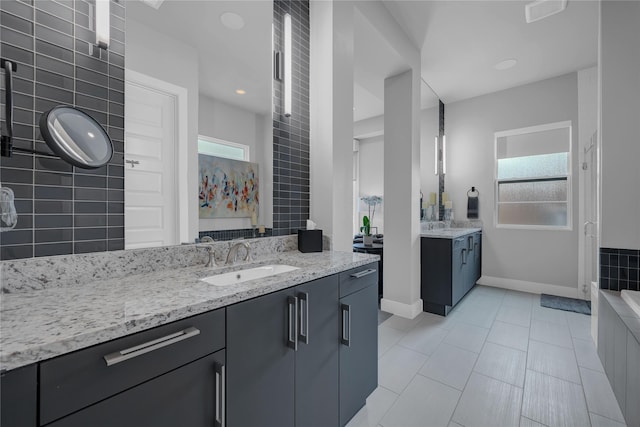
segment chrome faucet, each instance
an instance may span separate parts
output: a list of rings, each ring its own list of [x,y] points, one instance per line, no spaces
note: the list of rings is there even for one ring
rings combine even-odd
[[[235,263],[237,260],[238,250],[242,247],[244,247],[246,251],[246,255],[243,261],[251,261],[250,246],[248,242],[238,242],[231,246],[227,255],[225,263],[227,265]]]
[[[200,248],[202,248],[207,249],[208,253],[208,260],[206,264],[205,263],[205,267],[216,267],[217,265],[215,261],[215,251],[213,245],[209,244],[202,244],[195,247]]]

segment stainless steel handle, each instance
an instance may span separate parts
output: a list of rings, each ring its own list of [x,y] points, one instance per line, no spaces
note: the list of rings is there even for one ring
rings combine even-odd
[[[478,242],[474,243],[474,251],[475,251],[479,250],[477,249],[478,247],[478,243],[476,243]]]
[[[341,343],[346,346],[350,348],[351,334],[351,318],[350,305],[345,304],[341,304],[342,320],[342,330]]]
[[[297,323],[298,303],[298,299],[292,296],[288,296],[287,302],[288,306],[288,335],[287,346],[297,351],[297,344],[298,330]]]
[[[350,274],[350,277],[353,278],[358,279],[376,272],[376,269],[368,269],[355,273]]]
[[[473,251],[473,243],[474,237],[472,236],[468,236],[468,249],[469,251]]]
[[[464,266],[467,262],[467,249],[462,249],[462,263]]]
[[[225,365],[217,362],[215,364],[215,372],[216,378],[215,383],[216,397],[215,408],[215,412],[214,427],[225,427],[225,405],[226,383],[225,385],[226,370]]]
[[[173,344],[200,334],[200,330],[194,327],[190,327],[181,331],[135,346],[103,356],[108,367],[153,351]]]
[[[299,311],[299,332],[298,339],[306,344],[309,344],[309,293],[298,293],[298,298],[300,302]]]

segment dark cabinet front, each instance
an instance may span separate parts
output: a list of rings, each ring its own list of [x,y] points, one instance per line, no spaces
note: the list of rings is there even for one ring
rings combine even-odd
[[[442,315],[447,315],[452,308],[470,291],[481,275],[481,231],[453,239],[424,237],[421,238],[421,297],[423,301],[423,310]]]
[[[351,294],[343,297],[340,301],[342,323],[341,328],[340,363],[340,425],[344,426],[366,403],[366,398],[377,388],[377,354],[378,350],[377,321],[377,286],[369,286]]]
[[[0,425],[4,427],[16,426],[35,427],[37,423],[37,366],[35,364],[0,374]]]
[[[200,427],[222,426],[224,417],[224,377],[225,351],[221,350],[112,397],[50,424],[51,427],[110,427],[117,426],[121,427],[162,426],[170,427],[181,426]]]
[[[331,276],[302,285],[233,305],[227,309],[227,349],[228,353],[227,400],[227,420],[230,427],[272,426],[276,427],[297,426],[323,426],[338,425],[338,281],[336,276]]]

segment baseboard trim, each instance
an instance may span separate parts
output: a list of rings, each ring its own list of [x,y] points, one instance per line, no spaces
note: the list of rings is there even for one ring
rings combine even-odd
[[[481,285],[500,288],[539,294],[546,294],[572,298],[580,298],[578,294],[578,289],[550,284],[526,281],[488,276],[483,275],[478,281],[477,283]]]
[[[382,297],[381,304],[381,310],[402,317],[412,319],[419,315],[423,310],[423,303],[421,299],[419,299],[411,304],[407,304],[396,301],[390,300]]]

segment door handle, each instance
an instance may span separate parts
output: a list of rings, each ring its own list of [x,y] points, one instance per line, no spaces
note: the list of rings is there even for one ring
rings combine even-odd
[[[287,346],[297,351],[298,323],[297,325],[298,309],[298,299],[292,296],[288,296],[287,300],[288,308],[288,335]]]
[[[588,229],[589,225],[595,226],[595,222],[591,221],[585,221],[584,226],[584,235],[587,237],[595,237],[594,234],[588,234]]]
[[[350,277],[356,279],[358,279],[366,276],[376,272],[376,269],[367,269],[362,271],[350,274]]]
[[[341,304],[342,320],[342,330],[341,343],[346,346],[350,348],[351,334],[351,316],[350,305],[345,304]]]
[[[215,364],[215,387],[216,393],[215,412],[214,427],[225,427],[225,402],[226,386],[225,382],[226,372],[225,365],[217,362]]]
[[[462,249],[462,263],[464,266],[467,262],[466,258],[467,256],[467,249]]]
[[[473,236],[468,236],[468,249],[469,251],[473,251]]]
[[[194,327],[190,327],[181,331],[138,345],[112,353],[108,354],[103,357],[108,367],[153,351],[173,344],[200,334],[200,330]]]
[[[299,332],[298,339],[305,344],[309,344],[309,293],[298,293],[298,298],[300,302],[299,309]]]

